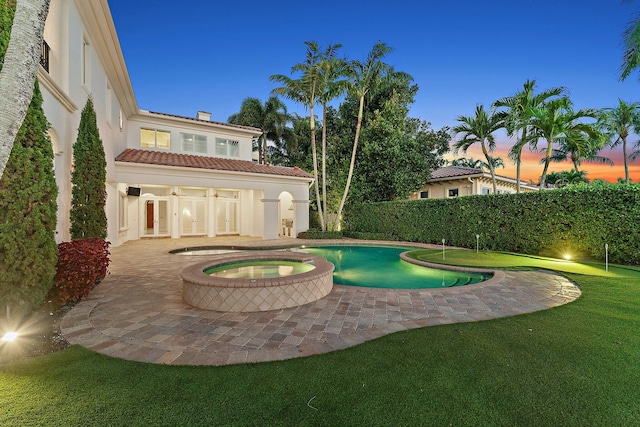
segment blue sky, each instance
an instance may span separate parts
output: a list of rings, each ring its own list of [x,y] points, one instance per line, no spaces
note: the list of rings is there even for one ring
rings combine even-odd
[[[457,116],[472,114],[478,102],[487,105],[499,98],[516,93],[527,79],[536,79],[540,89],[556,86],[566,86],[577,108],[615,106],[619,97],[628,102],[640,100],[640,84],[637,73],[621,84],[618,79],[622,47],[622,31],[640,8],[640,2],[624,2],[617,0],[439,0],[352,1],[296,2],[287,1],[183,2],[160,0],[110,0],[109,2],[139,106],[144,109],[193,117],[198,110],[211,111],[213,120],[224,121],[238,110],[245,97],[267,98],[274,86],[268,79],[273,74],[289,74],[291,66],[304,60],[304,41],[315,39],[322,47],[334,42],[343,44],[342,54],[352,59],[363,59],[378,39],[395,49],[385,60],[398,70],[411,74],[420,89],[410,115],[431,122],[434,128],[455,125]],[[305,114],[305,109],[290,103],[290,111]]]

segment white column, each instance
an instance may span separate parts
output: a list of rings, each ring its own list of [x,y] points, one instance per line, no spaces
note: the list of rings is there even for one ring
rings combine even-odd
[[[293,199],[294,209],[294,226],[295,228],[293,237],[297,237],[298,233],[309,230],[309,200],[297,200]]]
[[[170,208],[169,211],[170,218],[168,218],[171,229],[171,233],[170,231],[171,238],[179,238],[181,234],[180,225],[181,217],[181,213],[179,210],[179,187],[175,186],[171,188]]]
[[[209,188],[207,191],[207,210],[208,214],[207,219],[207,237],[215,237],[215,231],[216,233],[215,224],[215,220],[216,214],[214,202],[215,189]]]
[[[264,240],[278,239],[279,221],[279,207],[280,199],[260,199],[263,203],[264,209],[264,223],[263,234],[262,236]]]

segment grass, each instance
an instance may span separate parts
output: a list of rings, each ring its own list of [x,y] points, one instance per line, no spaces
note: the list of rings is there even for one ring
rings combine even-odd
[[[288,361],[217,367],[161,366],[114,359],[73,346],[63,352],[0,366],[0,425],[332,425],[352,425],[585,426],[640,425],[640,273],[638,269],[614,268],[606,275],[600,265],[569,265],[550,260],[509,255],[448,251],[446,262],[534,268],[555,266],[582,287],[583,295],[571,304],[540,312],[488,321],[423,328],[393,334],[346,350]]]

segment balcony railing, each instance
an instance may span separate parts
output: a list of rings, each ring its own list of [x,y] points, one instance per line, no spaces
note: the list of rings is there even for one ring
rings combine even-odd
[[[50,48],[48,44],[43,40],[41,53],[40,60],[40,64],[45,70],[45,71],[49,72],[49,60]]]

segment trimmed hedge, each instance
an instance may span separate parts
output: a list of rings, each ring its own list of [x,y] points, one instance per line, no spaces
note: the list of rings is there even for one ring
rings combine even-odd
[[[590,185],[572,186],[557,190],[532,193],[460,197],[453,199],[430,199],[358,204],[349,207],[345,214],[344,226],[345,234],[362,233],[375,233],[392,234],[397,240],[440,244],[444,238],[447,245],[475,248],[478,233],[481,249],[513,252],[560,257],[567,252],[575,256],[605,260],[605,244],[609,244],[609,261],[616,263],[640,265],[640,185]]]
[[[337,231],[324,231],[313,229],[306,230],[308,231],[298,233],[298,238],[305,239],[341,239],[343,236],[341,232]]]

